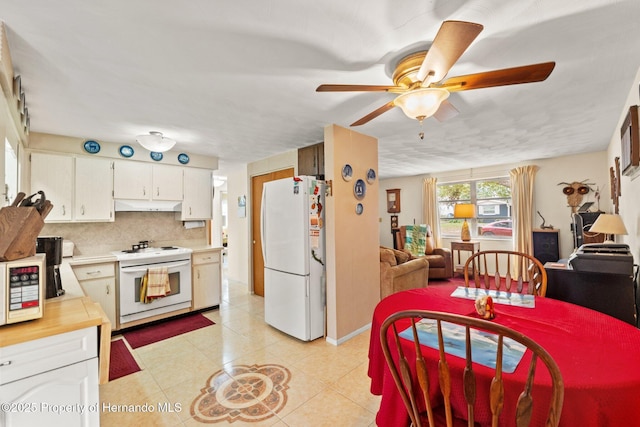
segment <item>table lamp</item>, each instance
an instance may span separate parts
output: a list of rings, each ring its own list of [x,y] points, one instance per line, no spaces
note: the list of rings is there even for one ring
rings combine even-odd
[[[600,214],[588,231],[591,233],[603,233],[605,236],[605,243],[614,243],[613,239],[615,235],[627,235],[628,233],[620,215],[616,214]]]
[[[470,241],[471,237],[468,223],[467,219],[475,217],[475,204],[455,204],[454,207],[454,218],[463,218],[464,220],[462,227],[461,234],[461,241]]]

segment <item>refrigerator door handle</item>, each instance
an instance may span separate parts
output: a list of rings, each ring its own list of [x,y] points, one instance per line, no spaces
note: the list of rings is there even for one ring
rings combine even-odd
[[[261,204],[260,229],[261,247],[263,258],[264,264],[266,264],[265,241],[265,216],[266,208],[265,210],[266,204],[266,188],[263,187],[262,197]]]

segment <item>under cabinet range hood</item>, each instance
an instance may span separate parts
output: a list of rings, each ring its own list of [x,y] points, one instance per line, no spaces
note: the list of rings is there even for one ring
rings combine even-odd
[[[116,199],[114,209],[117,212],[131,212],[135,211],[142,212],[181,212],[181,201],[150,201],[140,200]]]

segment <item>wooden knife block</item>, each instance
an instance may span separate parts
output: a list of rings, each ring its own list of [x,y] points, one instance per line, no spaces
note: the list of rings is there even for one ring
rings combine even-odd
[[[37,238],[44,225],[44,220],[36,208],[32,207],[16,207],[10,206],[0,209],[0,261],[9,261],[24,258],[35,255]]]

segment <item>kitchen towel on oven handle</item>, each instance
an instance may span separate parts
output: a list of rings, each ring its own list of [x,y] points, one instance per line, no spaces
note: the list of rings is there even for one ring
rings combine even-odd
[[[141,302],[146,303],[150,303],[153,299],[165,297],[171,293],[168,269],[167,267],[157,267],[153,268],[149,268],[146,274],[141,287]]]

